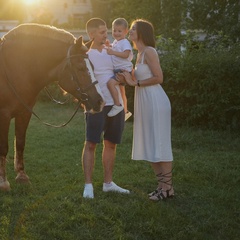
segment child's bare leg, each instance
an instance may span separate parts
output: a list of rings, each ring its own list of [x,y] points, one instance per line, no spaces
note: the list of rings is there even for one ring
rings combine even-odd
[[[125,114],[125,121],[129,119],[127,118],[130,118],[132,114],[132,113],[128,111],[127,104],[127,99],[125,91],[125,86],[121,85],[120,86],[120,91],[122,96],[124,108]]]
[[[114,101],[114,105],[120,106],[121,105],[119,99],[118,92],[116,88],[117,87],[115,86],[120,84],[114,79],[110,79],[107,84],[109,90],[111,94]]]
[[[116,115],[124,109],[124,108],[121,104],[119,100],[119,97],[118,92],[116,88],[116,84],[117,85],[120,83],[113,79],[110,79],[107,84],[108,87],[114,101],[114,104],[112,108],[108,113],[108,116],[111,117],[115,116]]]
[[[125,86],[120,85],[120,91],[122,96],[124,108],[125,113],[129,112],[128,111],[127,106],[127,100],[125,92]]]

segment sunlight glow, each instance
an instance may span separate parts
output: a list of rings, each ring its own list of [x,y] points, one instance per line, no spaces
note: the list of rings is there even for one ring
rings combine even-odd
[[[37,0],[24,0],[25,4],[29,5],[34,4],[35,4],[39,1]]]

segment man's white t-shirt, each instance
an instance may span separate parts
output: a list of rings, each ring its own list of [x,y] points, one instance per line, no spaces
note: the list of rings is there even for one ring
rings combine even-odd
[[[102,51],[101,52],[96,49],[90,49],[87,54],[88,54],[89,59],[92,63],[94,67],[94,73],[95,77],[98,82],[102,92],[105,103],[106,106],[110,105],[114,105],[114,102],[110,92],[107,86],[107,83],[112,76],[114,75],[113,70],[113,64],[112,60],[111,55],[108,55],[106,49],[102,49]],[[116,89],[117,89],[120,102],[123,106],[123,102],[120,91],[119,87],[117,84]]]

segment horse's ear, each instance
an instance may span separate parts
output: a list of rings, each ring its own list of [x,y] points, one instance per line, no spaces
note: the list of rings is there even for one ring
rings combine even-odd
[[[83,45],[82,36],[81,36],[76,40],[76,44],[82,46]]]
[[[93,39],[91,40],[86,43],[85,42],[85,46],[89,49],[90,48],[93,41]]]

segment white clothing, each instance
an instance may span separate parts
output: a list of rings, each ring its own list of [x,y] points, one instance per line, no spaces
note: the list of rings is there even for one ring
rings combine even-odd
[[[169,99],[165,92],[160,84],[155,84],[157,85],[135,87],[134,112],[134,128],[132,156],[132,160],[145,160],[151,162],[163,162],[172,161],[173,159],[171,143],[171,107]],[[144,57],[144,53],[140,64],[136,64],[134,73],[137,80],[139,80],[141,86],[141,82],[153,76],[151,71],[148,65],[143,63]]]
[[[113,72],[113,65],[111,56],[107,54],[107,53],[106,49],[102,49],[102,51],[101,52],[96,49],[90,49],[87,54],[88,54],[89,59],[92,63],[94,66],[94,73],[95,77],[98,82],[102,92],[104,101],[106,106],[113,105],[114,105],[114,102],[110,92],[107,86],[107,83],[112,76],[114,75]],[[123,102],[120,91],[119,86],[116,86],[118,93],[120,103],[123,104]]]
[[[127,39],[123,39],[118,41],[116,40],[114,40],[112,44],[112,49],[115,51],[119,52],[123,52],[127,50],[130,50],[130,53],[128,58],[124,58],[118,57],[114,55],[112,55],[112,59],[114,67],[114,69],[123,69],[129,71],[127,72],[131,72],[132,70],[133,65],[131,61],[132,61],[133,57],[132,48],[130,43]]]

